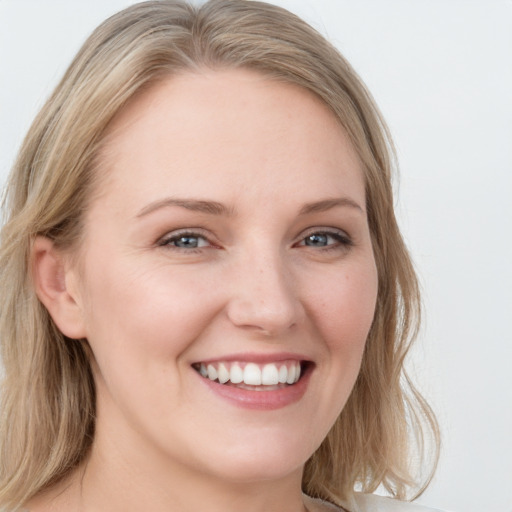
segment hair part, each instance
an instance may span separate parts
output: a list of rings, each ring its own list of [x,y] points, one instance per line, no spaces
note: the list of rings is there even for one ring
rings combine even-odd
[[[350,498],[355,488],[370,492],[382,484],[392,495],[403,498],[409,489],[423,489],[412,476],[411,449],[421,456],[424,431],[438,445],[438,428],[432,411],[411,384],[402,365],[418,328],[420,313],[419,289],[413,267],[397,225],[393,208],[392,175],[394,155],[388,130],[368,91],[352,68],[333,46],[302,20],[281,8],[256,1],[212,0],[197,9],[178,0],[164,0],[139,3],[109,18],[91,34],[29,130],[11,174],[4,203],[7,219],[1,234],[0,279],[3,284],[0,331],[4,375],[0,423],[0,507],[14,508],[71,473],[85,458],[93,441],[95,417],[95,390],[87,341],[65,338],[36,297],[31,274],[30,248],[36,235],[48,236],[62,250],[72,250],[80,244],[83,218],[104,170],[98,157],[106,142],[104,135],[112,119],[136,95],[161,80],[180,73],[205,69],[253,69],[268,77],[301,86],[320,98],[332,111],[346,131],[361,160],[365,174],[368,219],[379,278],[379,289],[374,321],[368,337],[360,374],[345,408],[320,447],[306,464],[303,480],[304,492],[335,503]],[[417,433],[417,443],[411,443],[409,431]]]

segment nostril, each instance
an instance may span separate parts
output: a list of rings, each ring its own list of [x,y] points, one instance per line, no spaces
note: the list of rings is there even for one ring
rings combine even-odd
[[[230,299],[226,306],[229,319],[236,326],[255,330],[264,335],[269,336],[279,334],[296,324],[301,314],[302,303],[297,296],[294,281],[287,277],[289,273],[281,260],[280,256],[275,254],[262,256],[259,250],[259,255],[255,257],[253,253],[236,264],[233,277],[230,281]]]
[[[278,302],[272,302],[263,300],[257,301],[244,300],[239,298],[232,301],[229,305],[227,310],[230,321],[236,326],[240,328],[251,329],[265,336],[274,336],[292,328],[297,323],[298,313],[298,307],[290,301]]]

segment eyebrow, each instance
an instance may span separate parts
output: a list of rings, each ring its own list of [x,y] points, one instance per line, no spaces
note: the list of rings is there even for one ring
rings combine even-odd
[[[157,210],[162,208],[175,206],[202,213],[213,215],[221,215],[230,216],[234,213],[233,209],[219,202],[207,200],[193,199],[182,199],[169,197],[151,203],[143,208],[136,216],[138,218],[145,216]],[[351,199],[346,197],[332,198],[309,203],[305,204],[300,210],[299,215],[304,215],[322,212],[338,207],[347,207],[352,208],[364,213],[363,209],[358,203]]]
[[[332,198],[306,204],[302,207],[300,211],[300,215],[304,215],[313,213],[324,212],[337,207],[347,207],[352,208],[358,210],[362,213],[364,213],[363,209],[358,203],[351,199],[347,197],[342,197],[340,198]]]
[[[233,211],[223,204],[215,201],[192,199],[166,198],[153,202],[146,206],[138,213],[136,217],[140,218],[153,212],[154,211],[165,207],[176,206],[193,211],[209,214],[218,215],[232,215]]]

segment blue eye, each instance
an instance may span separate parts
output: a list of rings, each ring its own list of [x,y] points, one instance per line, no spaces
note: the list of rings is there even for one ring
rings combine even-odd
[[[342,232],[324,232],[313,232],[302,239],[299,245],[315,248],[326,249],[351,246],[352,242],[348,236]]]
[[[199,247],[200,241],[199,237],[189,236],[182,236],[172,241],[174,242],[173,243],[176,247],[185,248],[195,248]]]
[[[196,249],[209,246],[210,245],[207,239],[202,236],[194,233],[179,233],[165,238],[161,241],[160,245],[164,246],[168,246],[175,247],[181,249]]]
[[[328,245],[329,245],[329,238],[330,238],[327,234],[323,233],[316,233],[306,237],[304,241],[305,245],[315,247],[324,247]]]

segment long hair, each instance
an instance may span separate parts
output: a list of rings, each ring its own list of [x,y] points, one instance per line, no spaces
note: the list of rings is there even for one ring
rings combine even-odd
[[[178,0],[164,0],[139,3],[107,19],[87,40],[29,130],[11,174],[4,201],[5,223],[1,235],[0,280],[2,284],[0,319],[1,356],[4,364],[0,426],[0,507],[14,508],[69,474],[85,458],[94,439],[95,391],[87,340],[70,340],[61,334],[35,294],[31,273],[30,248],[36,235],[50,236],[58,247],[73,249],[81,239],[83,214],[88,207],[95,179],[101,178],[102,168],[98,158],[109,122],[136,94],[167,77],[200,69],[253,69],[272,79],[298,85],[320,98],[332,111],[346,131],[363,164],[369,225],[378,272],[378,296],[374,320],[367,340],[361,371],[349,400],[323,443],[306,464],[303,479],[303,491],[335,503],[350,498],[355,489],[372,492],[381,484],[394,496],[405,497],[409,489],[421,489],[422,484],[414,479],[412,461],[422,457],[424,431],[437,442],[437,424],[431,410],[411,384],[404,370],[404,359],[419,324],[420,303],[417,279],[394,216],[392,187],[393,151],[388,130],[368,91],[347,61],[317,32],[293,14],[269,4],[240,0],[212,0],[197,9]]]

